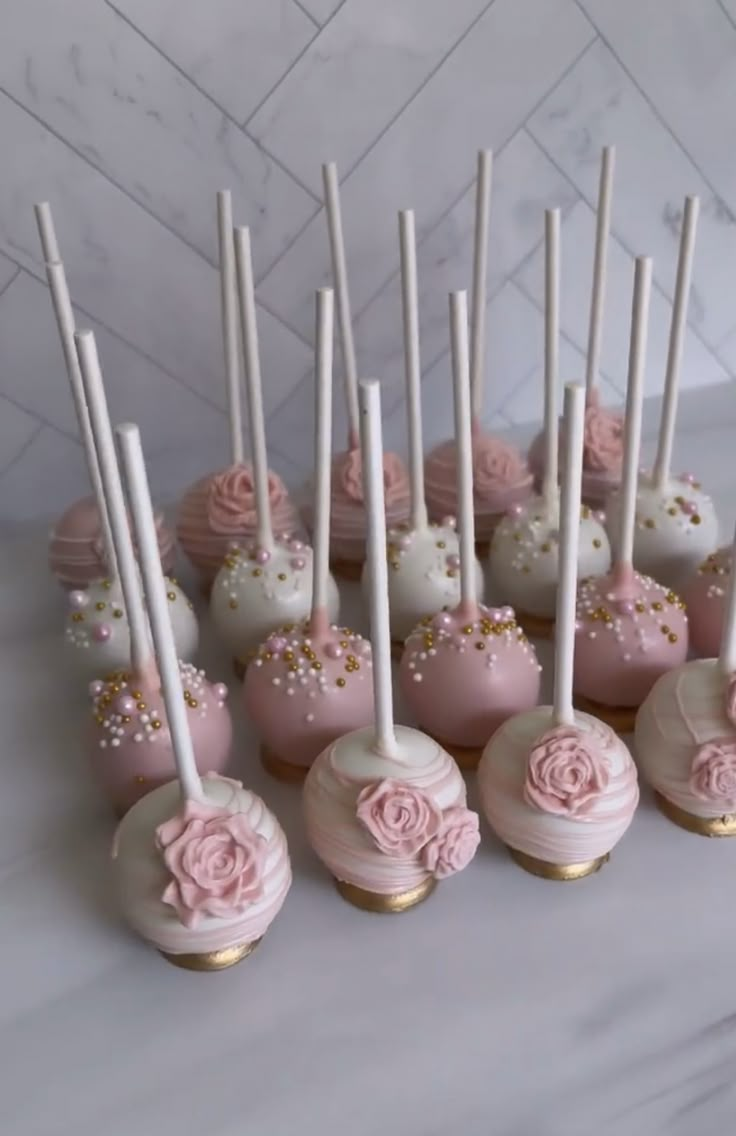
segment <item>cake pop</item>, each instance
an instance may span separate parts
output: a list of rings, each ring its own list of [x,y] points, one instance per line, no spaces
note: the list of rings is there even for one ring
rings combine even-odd
[[[237,274],[246,374],[257,522],[255,540],[241,547],[231,545],[224,563],[215,577],[211,595],[211,614],[218,634],[233,656],[236,672],[242,678],[250,657],[271,632],[286,623],[295,623],[305,618],[310,610],[313,568],[312,550],[298,538],[274,535],[274,522],[269,502],[267,460],[252,262],[249,230],[245,227],[234,230]],[[335,582],[328,578],[326,600],[329,617],[334,619],[340,602]]]
[[[230,438],[231,463],[224,468],[197,480],[184,495],[177,515],[177,533],[180,544],[197,571],[203,592],[208,595],[214,579],[234,544],[242,545],[255,539],[257,527],[255,482],[252,464],[244,460],[243,446],[239,356],[237,340],[237,308],[232,227],[232,206],[230,190],[217,193],[218,232],[222,323]],[[298,533],[300,527],[298,514],[281,479],[271,471],[267,473],[267,494],[274,531],[285,537]]]
[[[474,567],[474,539],[470,405],[467,350],[467,318],[465,292],[451,294],[450,301],[456,446],[458,456],[458,498],[460,509],[460,602],[455,608],[424,619],[408,638],[400,666],[400,684],[408,707],[418,724],[449,750],[463,768],[475,768],[487,740],[507,717],[538,702],[541,669],[534,650],[509,607],[490,609],[478,603]]]
[[[411,508],[409,522],[388,531],[387,553],[391,570],[388,574],[389,608],[393,651],[399,657],[405,640],[422,617],[435,614],[446,606],[456,606],[460,598],[459,567],[459,542],[454,517],[447,517],[440,523],[429,523],[424,488],[421,406],[421,387],[415,229],[413,210],[399,212],[404,349],[408,413],[409,469]],[[483,581],[481,565],[476,560],[474,569],[477,579],[476,586],[480,591]],[[363,591],[368,594],[369,582],[364,568]]]
[[[112,672],[108,664],[90,684],[91,719],[88,737],[94,773],[120,814],[155,787],[170,779],[175,769],[169,725],[161,699],[161,685],[152,652],[138,569],[136,564],[93,332],[83,331],[75,335],[83,382],[109,515],[114,551],[129,630],[129,652],[123,668]],[[229,755],[232,727],[225,701],[227,690],[222,684],[210,685],[202,672],[189,663],[179,663],[185,687],[184,697],[196,751],[206,770],[221,771]],[[171,615],[174,605],[166,598],[167,584],[164,598],[171,637],[174,642]]]
[[[718,521],[713,503],[692,474],[671,476],[670,467],[677,413],[678,394],[699,205],[698,197],[687,197],[685,202],[669,342],[664,395],[660,420],[658,448],[654,466],[650,473],[639,473],[633,553],[634,568],[673,588],[681,588],[703,560],[716,548],[718,539]],[[609,531],[615,532],[619,521],[621,496],[619,491],[610,497],[606,507]]]
[[[601,508],[612,490],[620,485],[623,453],[623,420],[620,413],[601,407],[598,383],[601,349],[608,241],[609,237],[615,151],[613,145],[603,149],[599,187],[594,261],[586,367],[586,406],[584,439],[582,497],[584,503],[594,508]],[[538,487],[542,485],[546,455],[546,442],[544,430],[536,437],[529,451],[528,459]],[[560,436],[560,446],[565,440]]]
[[[141,560],[177,779],[161,786],[133,806],[118,827],[113,850],[115,876],[122,912],[131,927],[175,965],[199,971],[224,969],[246,957],[260,941],[281,908],[292,881],[285,833],[261,799],[237,782],[210,772],[201,778],[197,768],[192,727],[169,624],[162,577],[156,561],[150,500],[137,426],[124,425],[118,431],[133,514],[141,550]]]
[[[565,389],[565,464],[562,489],[560,571],[557,599],[553,706],[538,707],[508,719],[488,743],[479,766],[478,778],[482,807],[491,826],[521,867],[537,876],[559,880],[579,879],[599,869],[630,824],[639,799],[636,768],[626,746],[607,725],[590,715],[573,710],[572,683],[575,634],[575,602],[584,424],[584,388],[571,385]]]
[[[718,653],[723,630],[725,597],[732,569],[732,547],[723,547],[707,557],[684,588],[683,598],[688,615],[689,643],[692,650],[703,658],[714,658]]]
[[[728,581],[723,630],[718,657],[687,662],[660,677],[639,710],[635,730],[636,752],[641,771],[654,789],[658,806],[667,817],[686,830],[706,836],[736,836],[736,582],[732,573]]]
[[[46,272],[77,420],[79,432],[93,494],[77,501],[68,508],[54,526],[49,536],[49,562],[52,573],[66,589],[76,590],[85,588],[92,583],[114,575],[114,566],[108,555],[111,545],[105,504],[74,343],[74,316],[49,202],[43,202],[34,207],[46,268]],[[165,572],[172,572],[175,558],[174,538],[166,526],[162,514],[156,513],[156,526],[160,555]],[[93,602],[99,602],[100,597],[94,597]]]
[[[523,457],[515,447],[505,440],[487,435],[480,426],[485,382],[487,269],[492,155],[487,149],[478,153],[471,331],[472,452],[475,530],[479,554],[485,555],[495,526],[508,509],[527,500],[532,489],[532,476]],[[425,462],[426,496],[430,519],[441,522],[447,515],[458,515],[456,442],[451,438],[430,452]]]
[[[559,247],[560,211],[556,208],[545,213],[545,425],[546,461],[541,494],[531,498],[523,505],[517,505],[501,520],[493,535],[488,565],[491,588],[495,596],[512,604],[517,614],[517,619],[529,634],[548,638],[554,626],[560,554],[559,540],[560,498],[558,483],[558,418],[557,401],[559,334]],[[580,511],[580,533],[577,545],[579,560],[577,573],[580,578],[606,573],[610,567],[611,555],[608,537],[600,520],[587,506]]]
[[[659,675],[685,661],[688,646],[687,619],[682,601],[674,592],[633,569],[632,556],[641,425],[642,395],[651,276],[651,259],[639,257],[636,262],[626,407],[624,459],[619,528],[615,544],[612,572],[582,581],[578,594],[574,678],[576,707],[591,712],[622,732],[632,729],[637,710]]]
[[[374,654],[373,678],[375,725],[352,731],[332,743],[317,757],[306,778],[303,796],[307,835],[317,855],[332,874],[344,899],[370,911],[397,912],[410,908],[428,896],[438,881],[467,866],[479,843],[478,815],[467,809],[465,784],[455,762],[435,741],[413,728],[393,725],[389,618],[387,596],[386,535],[383,494],[380,389],[378,382],[360,383],[368,515],[368,547],[371,587],[371,632]]]
[[[333,312],[333,292],[325,288],[317,293],[315,392],[315,454],[314,559],[311,613],[306,620],[276,630],[262,645],[245,675],[244,701],[247,712],[261,738],[261,756],[264,766],[280,780],[302,781],[311,763],[327,745],[352,729],[371,724],[373,717],[370,643],[361,636],[330,622],[329,529],[330,491]]]
[[[334,456],[331,473],[331,520],[330,547],[331,567],[336,576],[359,581],[365,557],[367,521],[358,423],[357,366],[353,334],[337,169],[333,162],[322,166],[325,201],[344,376],[344,384],[349,426],[348,449]],[[383,455],[386,519],[389,527],[395,527],[407,520],[409,512],[409,491],[408,476],[402,460],[394,453],[388,452]],[[308,526],[312,525],[311,510],[308,505],[305,511]]]

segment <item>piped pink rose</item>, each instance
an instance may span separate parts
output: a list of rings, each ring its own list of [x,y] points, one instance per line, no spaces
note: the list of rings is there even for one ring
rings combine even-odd
[[[736,738],[715,738],[700,747],[692,760],[689,783],[692,793],[700,799],[720,805],[731,810],[736,808]]]
[[[207,491],[207,514],[209,525],[213,532],[225,535],[241,535],[256,525],[256,513],[255,490],[252,466],[247,463],[232,466],[212,478]],[[270,470],[268,476],[268,493],[272,513],[287,497],[287,490],[282,480]]]
[[[601,472],[611,472],[621,468],[623,457],[623,419],[621,415],[600,406],[597,394],[595,394],[585,412],[584,437],[584,467],[592,471]]]
[[[159,826],[156,831],[156,840],[171,878],[162,895],[162,901],[173,907],[184,927],[195,927],[203,915],[219,918],[235,917],[263,897],[263,879],[267,841],[257,833],[242,813],[232,813],[228,809],[188,800],[179,814]]]
[[[426,844],[422,852],[422,865],[438,879],[443,879],[465,868],[472,860],[480,842],[479,819],[476,813],[464,807],[456,807],[445,810],[440,832]]]
[[[333,465],[333,482],[350,500],[360,503],[364,503],[364,490],[361,453],[359,449],[352,449],[337,456]],[[383,474],[385,503],[387,507],[396,504],[408,495],[408,477],[401,459],[395,453],[383,452]]]
[[[420,851],[441,830],[443,818],[441,809],[422,791],[404,782],[393,779],[385,779],[367,786],[359,793],[356,804],[356,817],[371,837],[377,848],[386,855],[394,857],[411,857]]]
[[[480,434],[473,438],[473,471],[474,489],[480,496],[514,486],[523,481],[529,474],[526,464],[517,449],[501,439]]]
[[[606,760],[574,727],[562,726],[547,731],[537,742],[529,755],[523,791],[524,798],[528,804],[546,813],[585,820],[593,810],[598,799],[608,786],[609,772]]]

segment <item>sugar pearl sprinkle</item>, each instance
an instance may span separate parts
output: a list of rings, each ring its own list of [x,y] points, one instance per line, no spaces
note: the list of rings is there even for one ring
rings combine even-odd
[[[514,504],[507,512],[507,518],[502,531],[515,545],[511,566],[516,571],[526,575],[532,574],[543,565],[545,559],[551,555],[558,558],[560,534],[558,524],[542,511],[531,514],[522,504]],[[587,521],[592,517],[600,523],[600,517],[588,507],[583,505],[581,512],[581,521]],[[593,536],[590,541],[594,548],[599,548],[601,544],[600,538]]]
[[[618,598],[612,590],[602,595],[599,578],[584,580],[579,587],[576,610],[576,632],[595,640],[599,634],[610,634],[621,649],[619,653],[623,662],[631,662],[629,634],[628,643],[623,629],[626,623],[633,624],[637,655],[646,654],[663,639],[674,646],[678,640],[677,632],[671,631],[672,611],[684,612],[685,605],[676,593],[664,589],[648,576],[636,574],[636,593],[630,598]]]
[[[95,680],[89,687],[94,719],[100,731],[99,748],[117,747],[131,741],[137,744],[144,742],[169,744],[170,738],[162,697],[158,694],[153,700],[129,672],[118,671],[103,680]],[[228,688],[221,682],[211,687],[207,684],[204,671],[189,663],[179,662],[184,701],[190,713],[204,719],[212,709],[223,709]]]
[[[434,547],[436,554],[434,562],[426,565],[424,575],[429,578],[437,574],[452,578],[459,577],[459,557],[457,553],[456,520],[453,516],[444,517],[441,523],[432,523],[429,527],[434,537]],[[387,535],[387,548],[386,553],[389,566],[395,571],[401,571],[405,557],[415,543],[416,533],[408,524],[402,524],[390,530]]]
[[[729,577],[731,572],[731,563],[732,553],[730,548],[723,548],[706,557],[699,567],[697,574],[710,578],[706,594],[707,598],[721,600],[725,595]]]
[[[517,624],[514,611],[511,607],[489,608],[480,606],[478,619],[468,621],[456,611],[445,610],[433,616],[425,617],[406,642],[407,665],[415,682],[422,682],[426,668],[448,654],[464,654],[470,651],[480,665],[492,672],[503,667],[505,653],[511,650],[526,654],[530,666],[541,672],[535,653],[522,628]]]
[[[694,528],[701,524],[702,519],[698,511],[698,502],[688,495],[689,491],[699,491],[702,487],[693,474],[685,473],[675,480],[674,493],[664,496],[646,490],[640,493],[637,507],[635,523],[639,530],[664,529],[678,529],[686,535],[692,533]]]
[[[229,609],[234,612],[239,608],[239,602],[245,590],[248,594],[248,601],[272,601],[299,593],[311,585],[306,570],[309,564],[308,549],[302,541],[288,535],[276,536],[273,551],[251,544],[243,548],[231,543],[223,565],[225,570],[219,574],[218,585],[227,595]]]

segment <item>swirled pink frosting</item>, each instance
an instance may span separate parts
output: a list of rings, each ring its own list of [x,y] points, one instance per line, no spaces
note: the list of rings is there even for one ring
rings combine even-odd
[[[473,435],[473,455],[474,505],[476,537],[479,541],[490,538],[500,517],[513,505],[523,503],[532,491],[533,480],[529,468],[517,449],[503,440],[475,431]],[[431,451],[425,462],[426,499],[431,520],[440,521],[449,514],[457,515],[458,510],[456,449],[454,440],[449,440]]]
[[[726,812],[732,812],[736,806],[736,737],[730,736],[710,740],[698,748],[693,757],[691,766],[689,784],[693,795],[707,802],[716,804]]]
[[[529,756],[523,793],[526,802],[543,812],[582,819],[592,815],[597,799],[608,788],[609,773],[605,758],[577,727],[559,726],[545,732],[534,745]]]
[[[66,510],[51,532],[49,539],[49,564],[52,572],[63,586],[70,589],[87,587],[92,581],[106,578],[111,572],[106,560],[99,515],[95,500],[91,497],[85,497],[76,502]],[[175,558],[175,543],[173,535],[166,525],[162,513],[157,511],[155,517],[158,542],[164,573],[171,574]]]
[[[696,653],[704,658],[715,658],[719,653],[725,610],[725,600],[732,563],[732,550],[730,546],[720,549],[706,558],[684,588],[683,597],[688,614],[691,646]]]
[[[344,560],[362,563],[365,559],[367,515],[363,493],[362,461],[359,449],[351,449],[335,456],[333,460],[331,479],[331,515],[330,552],[333,560]],[[408,475],[402,460],[394,453],[384,451],[383,458],[385,507],[387,526],[392,527],[406,521],[409,515],[410,497]],[[311,529],[311,508],[307,508],[308,522]]]
[[[582,497],[585,503],[595,508],[603,507],[610,493],[620,486],[623,457],[623,417],[620,412],[605,408],[600,405],[598,392],[593,392],[586,410],[584,437]],[[534,476],[536,489],[541,490],[545,468],[545,434],[541,432],[535,437],[528,454],[528,462]],[[564,446],[564,433],[561,419],[559,433],[560,451]]]
[[[220,568],[232,543],[254,538],[257,526],[251,464],[245,463],[229,467],[201,479],[188,490],[181,502],[177,519],[177,536],[187,556],[198,571],[203,583],[210,584]],[[300,528],[298,514],[281,479],[269,472],[269,488],[272,525],[276,534],[295,532]]]

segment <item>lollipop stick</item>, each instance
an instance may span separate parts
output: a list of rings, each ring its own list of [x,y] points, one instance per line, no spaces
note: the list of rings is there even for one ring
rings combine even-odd
[[[383,452],[380,387],[376,380],[360,382],[360,409],[361,413],[363,473],[368,515],[368,554],[370,589],[371,638],[373,653],[373,680],[375,715],[375,751],[383,756],[396,757],[398,752],[393,720],[391,649],[389,619],[383,467]]]
[[[61,260],[60,252],[56,235],[50,204],[45,202],[35,204],[34,209],[45,263],[57,262]]]
[[[470,357],[470,368],[473,418],[479,420],[482,410],[485,380],[487,277],[492,169],[492,151],[482,150],[478,152],[477,167],[473,275],[472,300],[472,339]]]
[[[561,491],[560,518],[560,549],[559,578],[556,605],[555,642],[555,667],[553,709],[555,725],[569,725],[574,723],[573,696],[573,669],[580,514],[585,404],[585,388],[579,384],[570,384],[565,387],[564,400],[564,473]]]
[[[342,224],[337,165],[333,162],[322,165],[323,180],[334,284],[337,300],[338,323],[343,361],[345,390],[350,436],[350,448],[355,448],[359,444],[358,379],[348,284],[345,248]]]
[[[255,293],[249,228],[237,226],[234,231],[236,274],[240,305],[241,329],[245,362],[253,472],[256,503],[258,544],[265,549],[273,549],[273,534],[270,510],[268,478],[268,468],[262,394],[262,388],[255,299]]]
[[[424,484],[420,362],[415,222],[413,209],[399,212],[403,327],[406,386],[407,390],[411,504],[411,523],[414,530],[427,528],[427,513]]]
[[[128,497],[140,552],[141,567],[153,635],[156,656],[173,749],[183,796],[187,799],[203,800],[203,790],[196,764],[188,723],[175,644],[167,602],[165,583],[158,553],[154,518],[138,426],[124,423],[116,428],[128,491]]]
[[[461,607],[470,619],[475,617],[477,606],[475,563],[475,541],[473,495],[472,438],[468,352],[467,300],[466,291],[450,292],[451,353],[452,357],[455,431],[458,486]]]
[[[687,310],[691,281],[699,206],[699,199],[695,196],[687,196],[685,202],[669,340],[664,394],[660,422],[658,448],[653,471],[655,485],[662,491],[668,482],[676,421],[680,377],[687,317]]]
[[[560,252],[560,209],[552,209],[545,212],[545,325],[544,418],[546,460],[543,492],[549,509],[556,505],[558,494],[558,451],[557,392],[559,372],[559,308]]]
[[[327,628],[327,597],[329,574],[329,531],[330,525],[332,382],[334,319],[334,294],[332,289],[318,289],[316,307],[316,383],[315,444],[315,499],[313,545],[313,570],[311,623],[313,633]]]
[[[732,567],[729,577],[724,620],[721,638],[719,658],[719,666],[722,673],[730,676],[736,669],[736,533],[735,531],[732,552]]]
[[[615,561],[616,568],[627,570],[632,566],[642,413],[642,401],[645,367],[652,271],[652,259],[638,256],[635,263],[635,272],[624,431],[624,450],[621,492],[621,506],[619,535]]]
[[[597,387],[602,341],[602,324],[605,295],[608,241],[610,226],[611,206],[615,157],[615,147],[609,146],[603,149],[600,176],[596,228],[593,279],[592,286],[586,371],[586,397],[589,404]]]
[[[232,202],[230,190],[225,190],[217,192],[217,205],[219,264],[223,342],[226,377],[232,464],[241,464],[244,459],[239,358],[237,336],[237,304],[233,236]]]
[[[130,632],[132,669],[137,674],[144,674],[151,663],[151,648],[137,565],[129,526],[102,376],[94,335],[92,331],[85,330],[75,333],[75,340],[103,485],[108,506],[112,532]]]

